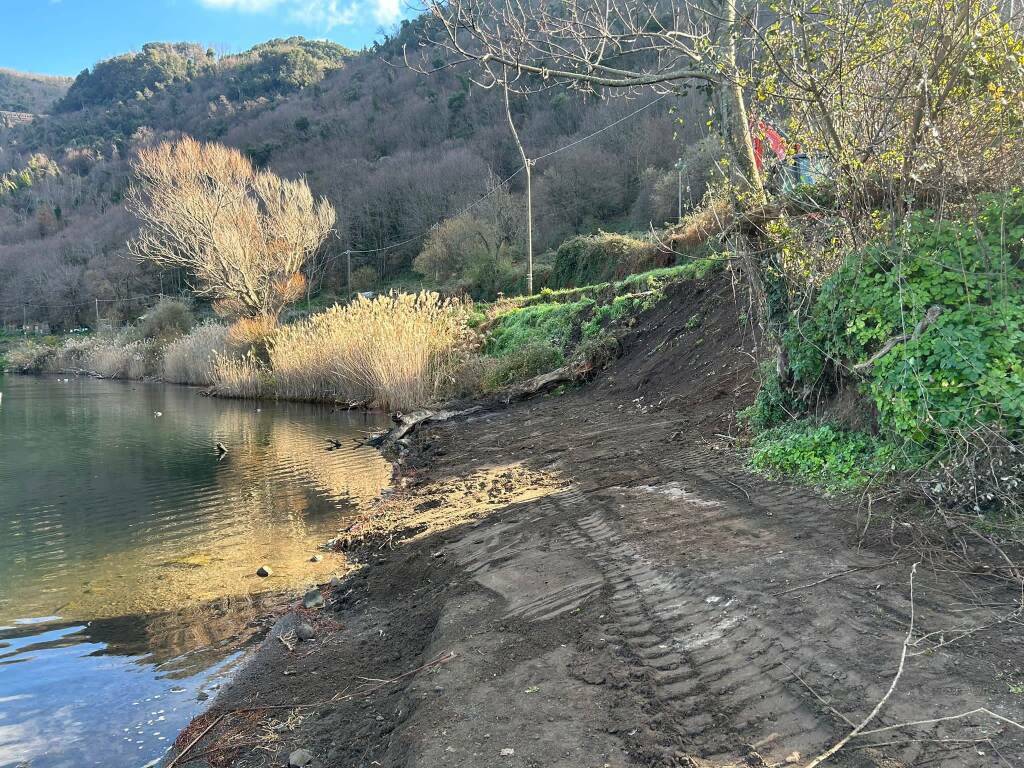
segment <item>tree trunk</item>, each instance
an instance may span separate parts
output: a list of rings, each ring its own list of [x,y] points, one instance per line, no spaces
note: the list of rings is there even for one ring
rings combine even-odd
[[[736,0],[724,0],[723,39],[724,71],[720,94],[720,107],[724,136],[732,151],[740,172],[753,199],[745,201],[747,206],[764,204],[765,192],[761,175],[756,162],[748,115],[737,63],[737,39]]]

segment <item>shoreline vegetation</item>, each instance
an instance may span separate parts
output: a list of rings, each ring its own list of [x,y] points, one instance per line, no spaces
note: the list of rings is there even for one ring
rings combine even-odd
[[[724,255],[631,275],[623,279],[557,290],[544,289],[532,297],[516,297],[488,303],[444,296],[432,290],[357,298],[272,329],[257,344],[240,337],[235,327],[211,320],[198,323],[186,301],[164,298],[135,325],[115,332],[26,339],[8,347],[6,369],[19,374],[66,373],[118,379],[148,380],[207,387],[210,395],[248,399],[274,399],[335,404],[397,411],[437,405],[455,398],[483,396],[560,367],[573,357],[608,358],[616,334],[628,329],[638,315],[663,299],[670,286],[689,279],[706,277],[725,267]]]

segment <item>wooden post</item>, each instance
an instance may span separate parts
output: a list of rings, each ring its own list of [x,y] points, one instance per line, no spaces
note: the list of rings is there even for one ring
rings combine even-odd
[[[99,331],[101,322],[100,319],[99,302],[98,298],[94,298],[95,303],[96,325],[96,330]]]
[[[533,238],[532,215],[532,175],[531,168],[533,164],[532,160],[526,158],[527,210],[527,237],[528,241],[527,246],[527,295],[533,295]]]

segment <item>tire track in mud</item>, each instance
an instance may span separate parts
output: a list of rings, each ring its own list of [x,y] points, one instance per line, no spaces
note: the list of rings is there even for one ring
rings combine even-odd
[[[690,766],[684,756],[698,757],[700,766],[779,764],[797,754],[805,761],[834,743],[868,712],[891,682],[909,610],[905,579],[909,561],[890,571],[864,570],[816,587],[820,577],[887,562],[883,556],[848,546],[842,516],[850,511],[799,487],[767,483],[744,473],[731,454],[672,440],[672,421],[599,428],[592,421],[560,432],[570,447],[563,455],[542,451],[545,467],[576,483],[573,489],[521,505],[507,529],[494,532],[494,544],[477,558],[486,570],[503,565],[546,573],[520,554],[540,547],[548,558],[583,559],[600,574],[538,594],[500,587],[508,615],[541,622],[595,600],[600,617],[594,627],[627,668],[632,696],[642,701],[649,723],[633,744],[646,762]],[[1011,755],[1016,742],[984,722],[917,729],[884,755],[851,747],[829,761],[835,766],[1005,766],[991,751],[984,755],[970,748],[970,739],[999,735],[1004,752]],[[957,655],[941,654],[913,665],[876,726],[950,714],[987,704],[990,690],[957,667]],[[922,632],[948,624],[948,598],[933,600],[921,589],[916,603]],[[530,443],[520,444],[497,431],[489,438],[522,456],[538,449]],[[967,741],[968,755],[942,744],[943,740]],[[537,432],[556,432],[556,427],[536,418]],[[624,431],[641,440],[624,440]]]
[[[816,711],[789,690],[781,646],[754,617],[736,592],[695,575],[690,578],[664,576],[644,560],[633,545],[625,542],[600,509],[579,518],[574,527],[561,530],[562,538],[589,554],[606,575],[615,622],[609,629],[637,660],[634,674],[649,682],[659,705],[672,715],[662,720],[661,728],[669,728],[682,749],[719,765],[752,764],[748,748],[780,763],[795,751],[805,755],[833,737],[834,729],[820,723]],[[687,501],[696,508],[711,509],[718,505],[691,495]]]
[[[855,566],[869,556],[837,544],[837,530],[821,523],[828,503],[795,486],[745,487],[724,480],[722,461],[706,451],[683,449],[670,456],[652,456],[641,473],[624,484],[590,488],[572,523],[558,529],[562,538],[588,555],[604,574],[614,619],[607,628],[635,660],[634,676],[648,681],[654,696],[659,731],[675,736],[682,751],[718,766],[807,761],[842,735],[871,708],[891,681],[909,608],[902,572],[888,574],[897,587],[879,592],[871,586],[879,576],[868,571],[847,575],[843,584],[807,593],[806,601],[781,596],[783,588]],[[883,722],[906,722],[986,705],[983,691],[949,693],[949,682],[960,677],[952,657],[929,659],[904,675],[901,695],[888,702]],[[832,759],[830,764],[857,766],[894,765],[964,766],[1001,765],[999,756],[979,750],[969,758],[941,741],[989,737],[994,731],[981,721],[974,726],[920,728],[903,746],[889,747],[902,763],[869,751],[850,749]],[[635,538],[638,520],[662,539],[674,531],[695,532],[693,545],[677,539],[677,560],[649,559]],[[918,617],[944,622],[942,608],[921,594],[917,600]],[[826,700],[819,701],[807,684]]]

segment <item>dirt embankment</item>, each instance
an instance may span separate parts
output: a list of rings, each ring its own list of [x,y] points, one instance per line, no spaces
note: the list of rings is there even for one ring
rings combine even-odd
[[[917,569],[911,603],[909,562],[878,546],[858,546],[856,509],[749,476],[724,439],[736,410],[752,398],[750,340],[737,326],[740,307],[726,281],[685,288],[645,317],[620,360],[588,386],[418,432],[415,459],[403,468],[400,490],[377,505],[343,543],[366,567],[325,591],[326,609],[298,609],[276,627],[243,674],[178,741],[181,748],[208,730],[185,757],[188,765],[278,766],[310,759],[313,766],[580,766],[732,766],[805,765],[852,731],[886,694],[906,653],[896,688],[878,715],[825,764],[848,766],[1003,766],[1023,764],[1024,733],[1000,717],[1021,721],[1024,708],[1024,659],[1020,625],[1002,620],[1020,598],[999,584],[969,575]],[[936,722],[983,706],[990,712]]]

